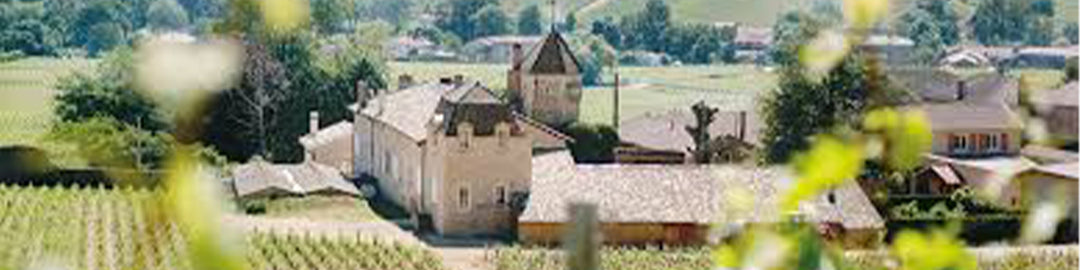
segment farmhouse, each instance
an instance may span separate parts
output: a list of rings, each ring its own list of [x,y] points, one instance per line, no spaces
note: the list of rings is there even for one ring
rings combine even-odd
[[[616,161],[620,163],[688,163],[692,157],[688,150],[694,147],[693,140],[685,127],[695,124],[696,120],[692,112],[685,108],[680,108],[658,113],[651,112],[620,123],[618,132],[623,144],[615,150]],[[715,119],[709,127],[709,132],[712,137],[730,136],[742,141],[750,148],[759,146],[759,135],[764,127],[755,111],[725,111],[716,113]]]
[[[522,50],[522,44],[514,44],[512,49],[511,64],[507,79],[510,99],[526,115],[548,125],[557,126],[568,124],[578,119],[580,102],[582,97],[582,82],[581,67],[576,57],[562,36],[557,31],[552,31],[525,55]]]
[[[492,36],[479,38],[464,45],[462,49],[466,59],[474,62],[497,63],[506,63],[511,61],[512,50],[517,46],[532,47],[544,38],[540,36],[516,36],[509,35],[505,36]]]
[[[699,245],[710,241],[710,235],[721,238],[728,236],[711,232],[709,227],[724,228],[774,224],[786,221],[778,210],[778,197],[793,181],[783,169],[728,166],[667,165],[574,165],[564,151],[534,158],[533,186],[528,205],[519,219],[518,231],[521,242],[535,244],[553,244],[560,241],[563,228],[568,219],[567,210],[571,203],[592,203],[597,205],[604,242],[611,244],[632,244]],[[855,183],[848,183],[800,206],[800,215],[810,222],[839,230],[836,240],[847,246],[873,247],[883,238],[884,223],[865,195]]]
[[[501,233],[511,230],[516,216],[510,200],[529,191],[531,174],[530,162],[534,148],[555,148],[561,145],[565,136],[513,112],[509,106],[488,89],[478,83],[445,80],[439,83],[422,84],[377,97],[360,107],[356,104],[355,130],[357,146],[355,161],[358,172],[378,179],[378,184],[385,196],[420,218],[423,226],[432,226],[438,233],[460,235]]]

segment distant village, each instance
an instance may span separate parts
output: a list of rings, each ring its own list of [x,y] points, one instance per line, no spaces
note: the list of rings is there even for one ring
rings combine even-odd
[[[395,38],[388,45],[395,60],[447,59],[506,64],[507,95],[499,95],[484,82],[448,71],[439,81],[419,81],[409,74],[399,75],[395,89],[374,89],[361,82],[356,86],[358,101],[350,107],[354,120],[322,124],[316,111],[310,114],[310,132],[299,139],[306,152],[303,164],[272,164],[258,159],[234,168],[229,184],[233,194],[242,199],[320,194],[331,196],[378,196],[406,210],[416,231],[450,237],[510,237],[525,244],[555,244],[560,241],[570,205],[587,202],[597,206],[605,243],[632,245],[698,245],[730,236],[742,227],[786,222],[771,219],[780,193],[795,181],[789,168],[741,162],[705,165],[694,161],[694,138],[686,130],[696,122],[691,106],[651,112],[615,123],[620,142],[613,151],[614,163],[576,163],[569,148],[576,140],[559,129],[578,119],[583,90],[582,69],[576,54],[557,30],[542,36],[498,36],[478,39],[464,46],[463,54],[453,53],[415,35]],[[984,72],[970,77],[953,69],[994,69],[1003,66],[1061,69],[1078,54],[1077,47],[1012,47],[956,46],[935,61],[933,68],[906,68],[915,43],[906,38],[877,34],[860,46],[890,64],[889,79],[914,95],[901,109],[923,111],[931,127],[932,145],[913,177],[900,184],[869,176],[854,179],[800,205],[797,217],[817,225],[822,235],[847,247],[880,247],[895,219],[898,225],[917,214],[897,210],[899,198],[943,198],[964,190],[994,190],[1000,193],[993,206],[966,208],[967,213],[1002,211],[1006,213],[1036,199],[1057,196],[1067,201],[1067,226],[1054,241],[1077,242],[1077,86],[1075,80],[1057,89],[1040,89],[1032,95],[1021,91],[1023,81],[999,72]],[[762,118],[757,110],[727,110],[727,104],[707,104],[720,109],[706,129],[711,136],[735,142],[718,155],[739,155],[761,148]],[[771,29],[736,25],[737,58],[746,63],[761,63],[772,40]],[[1060,143],[1061,148],[1030,143],[1034,124],[1044,139]],[[735,192],[753,199],[749,209],[732,201]],[[614,85],[615,114],[619,114],[618,81]],[[660,66],[662,56],[642,56]]]

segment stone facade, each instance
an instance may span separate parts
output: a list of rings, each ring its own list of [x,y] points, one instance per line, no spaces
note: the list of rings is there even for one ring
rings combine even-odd
[[[511,67],[508,73],[508,85],[512,99],[520,105],[520,110],[530,117],[549,125],[561,125],[576,121],[578,117],[583,85],[578,61],[561,35],[556,32],[552,32],[526,54],[522,54],[522,46],[514,45],[511,55]]]
[[[547,127],[512,112],[509,105],[496,97],[494,93],[478,84],[452,83],[420,85],[375,98],[364,109],[358,109],[355,119],[356,149],[355,166],[359,172],[375,178],[383,195],[419,217],[429,217],[434,230],[440,234],[463,235],[497,234],[508,232],[516,225],[517,214],[511,206],[514,197],[528,192],[530,187],[532,150],[538,146],[557,147],[564,136]]]

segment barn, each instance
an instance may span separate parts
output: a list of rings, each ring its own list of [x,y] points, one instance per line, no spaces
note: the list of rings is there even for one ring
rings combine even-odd
[[[531,194],[518,223],[518,237],[525,244],[549,245],[558,243],[563,236],[562,230],[568,218],[568,207],[575,203],[589,203],[597,206],[604,243],[619,245],[702,245],[728,236],[711,232],[709,228],[727,228],[744,226],[776,224],[784,220],[776,209],[779,194],[792,180],[784,170],[779,168],[759,168],[740,166],[632,164],[576,165],[570,164],[560,167],[556,165],[537,163],[565,162],[566,158],[538,157],[534,162],[534,175]],[[845,246],[872,247],[878,245],[883,234],[884,222],[860,188],[852,182],[832,190],[803,204],[800,210],[808,222],[839,228],[840,234],[838,240]]]

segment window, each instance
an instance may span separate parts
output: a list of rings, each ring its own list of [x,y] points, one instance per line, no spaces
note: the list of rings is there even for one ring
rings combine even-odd
[[[471,124],[467,123],[461,123],[458,127],[458,134],[460,146],[461,148],[466,149],[470,146],[473,134],[473,129]]]
[[[504,186],[497,186],[495,189],[495,197],[496,195],[495,203],[500,204],[506,204],[507,202],[506,189]]]
[[[966,152],[968,149],[968,137],[963,135],[958,134],[950,135],[950,149],[954,152]]]
[[[495,131],[497,137],[499,146],[506,146],[506,142],[510,134],[510,127],[507,123],[504,122],[496,124]]]
[[[470,204],[469,197],[469,189],[463,187],[459,189],[458,200],[459,207],[463,209],[468,209]]]
[[[983,134],[983,144],[981,148],[987,151],[992,152],[1001,151],[1001,146],[998,134]]]

